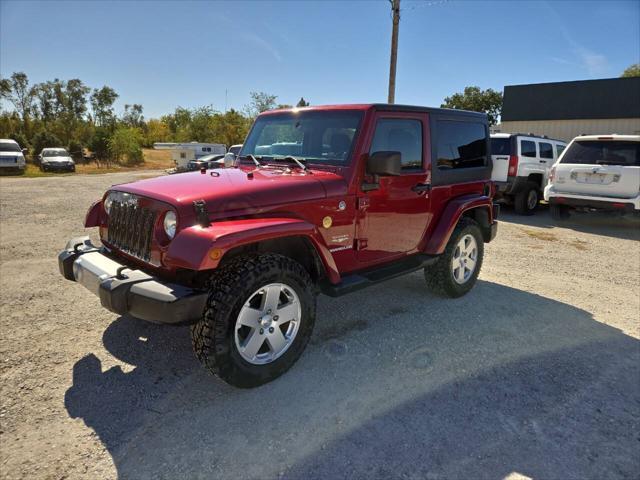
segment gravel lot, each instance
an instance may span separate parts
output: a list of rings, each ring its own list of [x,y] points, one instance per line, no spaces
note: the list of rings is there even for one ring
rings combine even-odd
[[[192,355],[188,328],[156,326],[106,312],[85,288],[62,279],[57,270],[56,255],[70,237],[81,233],[85,209],[111,184],[133,180],[137,175],[113,174],[34,179],[0,178],[1,409],[0,414],[0,475],[4,478],[137,478],[162,479],[321,478],[500,479],[507,478],[584,479],[638,478],[640,467],[640,226],[636,219],[581,215],[556,228],[545,211],[527,219],[504,212],[497,240],[488,245],[479,284],[468,296],[453,301],[428,294],[421,274],[412,274],[339,299],[320,297],[317,325],[310,346],[295,367],[281,379],[253,391],[229,388],[203,370]]]

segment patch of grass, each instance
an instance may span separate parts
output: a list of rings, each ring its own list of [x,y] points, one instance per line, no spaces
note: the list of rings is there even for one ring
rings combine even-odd
[[[83,164],[76,164],[76,174],[100,174],[122,172],[133,172],[141,170],[164,170],[176,167],[171,157],[171,152],[167,150],[163,150],[143,149],[144,162],[139,165],[127,167],[118,165],[113,165],[108,168],[104,167],[98,167],[97,163]],[[33,178],[59,176],[74,175],[74,172],[44,172],[40,170],[39,166],[32,164],[27,164],[24,174],[16,174],[16,176],[27,178]]]
[[[569,242],[569,246],[570,245],[577,249],[577,250],[584,251],[588,250],[587,246],[588,242],[582,240],[576,239],[573,240]]]
[[[519,229],[528,237],[543,241],[557,241],[558,237],[555,234],[543,231],[536,230],[523,228]]]

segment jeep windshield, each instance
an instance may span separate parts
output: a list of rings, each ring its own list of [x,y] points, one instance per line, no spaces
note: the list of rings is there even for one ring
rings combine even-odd
[[[344,166],[349,163],[355,137],[357,135],[362,117],[362,111],[318,111],[298,112],[292,111],[279,114],[269,114],[257,119],[240,152],[240,160],[252,162],[251,155],[258,159],[263,165],[272,162],[283,162],[292,163],[290,157],[294,157],[298,160],[313,164],[320,164]]]

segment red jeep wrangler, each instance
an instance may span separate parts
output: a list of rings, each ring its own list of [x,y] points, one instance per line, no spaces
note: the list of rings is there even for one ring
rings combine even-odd
[[[84,227],[99,227],[102,247],[93,246],[87,237],[73,238],[59,256],[60,271],[65,278],[79,282],[99,297],[102,305],[111,311],[158,323],[190,323],[195,354],[206,367],[228,383],[241,387],[255,387],[281,375],[299,358],[313,332],[317,293],[338,296],[423,268],[428,286],[451,297],[460,297],[474,286],[483,260],[483,245],[495,238],[497,227],[489,151],[489,131],[485,115],[471,112],[384,104],[327,106],[265,112],[257,118],[239,154],[236,167],[165,176],[113,187],[89,209]]]

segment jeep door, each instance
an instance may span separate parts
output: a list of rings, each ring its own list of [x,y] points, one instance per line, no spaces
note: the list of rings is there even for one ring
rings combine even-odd
[[[429,143],[428,113],[388,112],[377,112],[374,119],[375,127],[367,142],[369,155],[379,151],[400,151],[402,168],[400,176],[380,176],[375,179],[365,173],[365,181],[378,184],[376,189],[366,192],[361,192],[359,202],[359,216],[357,228],[357,258],[359,262],[368,264],[416,252],[419,244],[423,238],[431,219],[430,202],[430,151],[426,147]]]

